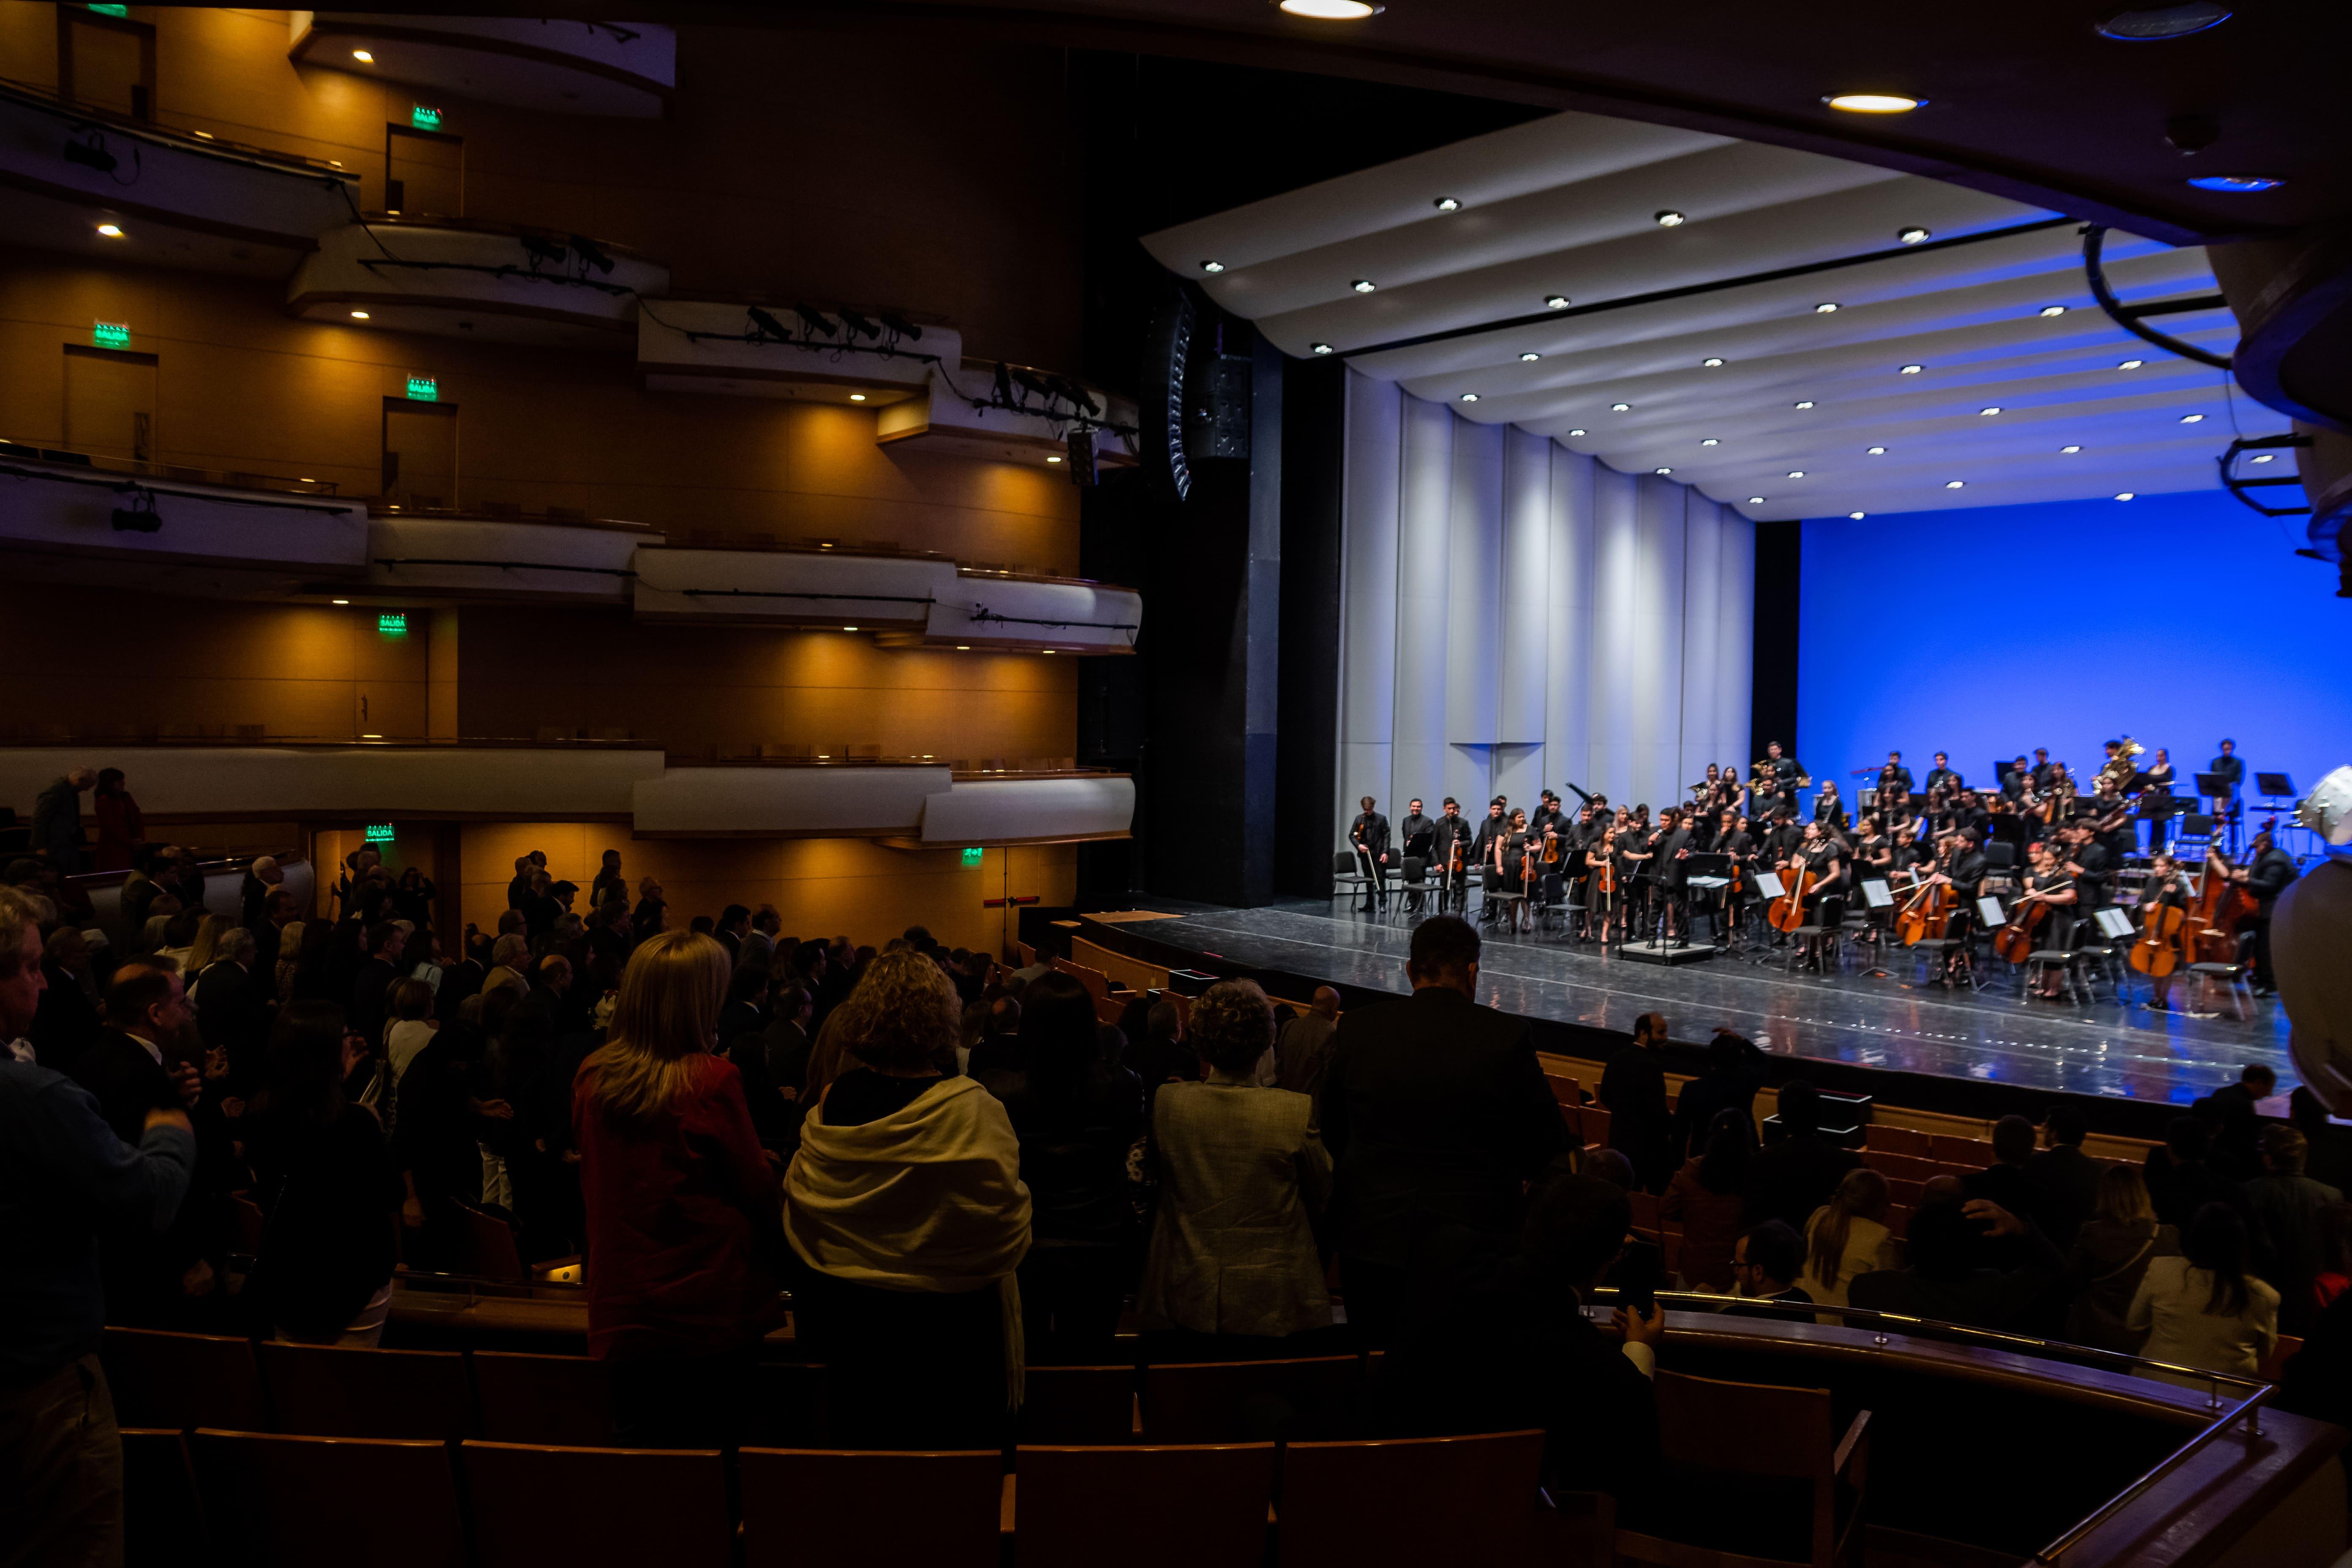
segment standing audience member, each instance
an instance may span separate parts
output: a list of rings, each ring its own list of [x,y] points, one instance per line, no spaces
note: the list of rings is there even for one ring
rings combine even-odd
[[[268,981],[256,972],[257,943],[252,932],[241,927],[228,927],[215,942],[214,962],[200,974],[195,1007],[197,1026],[208,1053],[218,1053],[226,1064],[227,1081],[240,1093],[259,1080],[264,1044],[271,1025],[273,1007]]]
[[[2254,1258],[2259,1273],[2277,1290],[2281,1301],[2279,1331],[2300,1336],[2307,1331],[2316,1310],[2311,1289],[2324,1264],[2323,1243],[2326,1212],[2343,1204],[2343,1194],[2304,1174],[2307,1146],[2304,1134],[2285,1124],[2272,1124],[2262,1131],[2261,1149],[2266,1173],[2244,1184],[2243,1192],[2255,1223]]]
[[[101,1029],[97,1003],[100,995],[89,943],[82,930],[63,923],[50,932],[40,965],[44,984],[29,1036],[36,1061],[55,1070],[66,1071],[96,1040]]]
[[[1661,1199],[1660,1215],[1680,1222],[1683,1233],[1677,1268],[1689,1289],[1721,1292],[1732,1287],[1736,1239],[1740,1233],[1748,1163],[1754,1154],[1754,1128],[1747,1111],[1726,1106],[1705,1131],[1702,1150],[1678,1169]]]
[[[37,795],[31,821],[31,846],[36,853],[44,853],[61,876],[72,876],[84,870],[86,836],[80,820],[80,793],[91,789],[98,782],[98,772],[87,766],[76,766],[53,782]]]
[[[2280,1300],[2278,1290],[2250,1273],[2251,1250],[2246,1228],[2236,1209],[2218,1201],[2199,1208],[2183,1237],[2182,1256],[2151,1258],[2128,1310],[2126,1329],[2147,1336],[2139,1353],[2148,1360],[2210,1372],[2252,1377],[2275,1343]],[[2189,1373],[2141,1368],[2137,1375],[2201,1390],[2210,1388],[2209,1381]]]
[[[622,872],[622,858],[620,850],[607,848],[601,853],[599,869],[592,879],[590,893],[591,910],[599,909],[611,900],[626,901],[628,885]]]
[[[1448,1222],[1506,1244],[1520,1225],[1524,1184],[1542,1173],[1565,1143],[1559,1109],[1536,1056],[1528,1022],[1475,1002],[1481,943],[1475,929],[1456,916],[1425,919],[1412,932],[1406,975],[1414,991],[1407,999],[1352,1010],[1341,1020],[1319,1105],[1321,1133],[1335,1163],[1334,1226],[1350,1322],[1370,1344],[1382,1344],[1400,1317],[1421,1235],[1434,1222]]]
[[[145,841],[143,817],[135,800],[125,788],[125,775],[121,769],[110,767],[98,771],[92,805],[99,830],[91,867],[100,872],[129,869],[134,847]]]
[[[1170,1082],[1192,1082],[1201,1080],[1200,1058],[1187,1040],[1184,1016],[1175,1001],[1164,995],[1149,1007],[1141,1039],[1131,1038],[1124,1061],[1143,1083],[1148,1105],[1155,1100],[1160,1088]],[[1003,1005],[1020,1006],[1008,1000]]]
[[[277,1019],[268,1037],[263,1081],[243,1118],[242,1133],[256,1176],[255,1200],[267,1216],[253,1272],[247,1277],[243,1298],[280,1341],[373,1349],[380,1341],[392,1298],[397,1215],[404,1195],[383,1128],[373,1113],[344,1098],[342,1079],[354,1064],[360,1042],[345,1032],[343,1016],[329,1004],[294,1003]]]
[[[803,1121],[801,1145],[785,1174],[785,1230],[796,1323],[804,1344],[831,1369],[836,1437],[856,1447],[995,1447],[1007,1410],[1021,1403],[1024,1368],[1017,1268],[1031,1246],[1031,1199],[1019,1177],[1020,1146],[1003,1106],[972,1078],[943,1078],[938,1064],[957,1038],[956,994],[937,963],[914,951],[880,953],[824,1027],[841,1038],[856,1064],[833,1079]]]
[[[1632,1043],[1610,1058],[1597,1089],[1597,1098],[1609,1113],[1609,1146],[1625,1154],[1634,1166],[1642,1190],[1654,1194],[1662,1190],[1673,1171],[1669,1163],[1672,1116],[1667,1101],[1663,1054],[1666,1039],[1666,1023],[1661,1014],[1644,1013],[1635,1019]]]
[[[2352,1192],[2352,1129],[2335,1122],[2318,1096],[2306,1086],[2298,1086],[2290,1097],[2289,1123],[2305,1134],[2307,1143],[2305,1173],[2315,1180],[2343,1191]]]
[[[1889,1192],[1885,1176],[1865,1165],[1848,1172],[1828,1203],[1809,1217],[1804,1239],[1805,1260],[1800,1282],[1811,1300],[1829,1305],[1846,1306],[1852,1283],[1859,1275],[1900,1267],[1900,1247],[1888,1226]]]
[[[1315,1130],[1315,1103],[1303,1093],[1258,1086],[1256,1064],[1275,1041],[1271,1005],[1255,982],[1218,983],[1193,1003],[1192,1038],[1211,1065],[1206,1082],[1166,1085],[1154,1103],[1151,1128],[1160,1179],[1160,1202],[1138,1304],[1143,1329],[1213,1337],[1212,1359],[1280,1352],[1284,1337],[1329,1326],[1332,1313],[1313,1226],[1331,1190],[1331,1163]],[[1050,976],[1029,988],[1033,1017],[1039,990],[1053,983]]]
[[[131,1230],[155,1237],[170,1226],[197,1157],[191,1123],[180,1109],[153,1105],[141,1112],[135,1142],[118,1139],[89,1092],[65,1077],[0,1047],[0,1235],[7,1237],[8,1260],[0,1277],[0,1558],[20,1564],[120,1564],[123,1552],[123,1463],[110,1388],[97,1352],[107,1317],[100,1234]],[[37,906],[14,890],[0,889],[0,1044],[16,1041],[31,1027],[44,985]]]
[[[364,928],[363,950],[367,957],[352,981],[348,1016],[353,1029],[365,1040],[371,1052],[380,1052],[383,1045],[390,1007],[390,991],[394,983],[406,973],[400,966],[406,933],[390,921],[380,921]]]
[[[1699,1077],[1684,1085],[1675,1100],[1670,1152],[1675,1158],[1703,1153],[1717,1115],[1725,1109],[1736,1109],[1753,1124],[1753,1099],[1764,1081],[1764,1056],[1750,1041],[1728,1030],[1717,1028],[1707,1044],[1706,1067]]]
[[[1282,1026],[1276,1046],[1277,1086],[1286,1090],[1307,1095],[1311,1100],[1319,1093],[1337,1028],[1341,998],[1336,989],[1323,985],[1315,991],[1309,1009]]]
[[[640,942],[666,931],[666,904],[662,885],[657,879],[649,876],[640,879],[637,885],[638,901],[632,916],[632,927]]]
[[[628,1447],[731,1447],[740,1441],[758,1344],[778,1321],[778,1198],[773,1174],[757,1142],[737,1070],[712,1053],[730,973],[725,952],[707,938],[678,932],[652,939],[632,955],[605,1044],[583,1063],[572,1088],[572,1114],[587,1214],[589,1352],[612,1365],[616,1440]]]
[[[491,949],[491,966],[485,974],[482,989],[485,994],[494,990],[505,989],[525,996],[531,987],[524,972],[530,963],[530,945],[527,938],[519,933],[508,932],[498,937]]]
[[[2196,1102],[2190,1109],[2211,1127],[2210,1159],[2214,1171],[2229,1181],[2242,1182],[2263,1173],[2258,1142],[2262,1122],[2256,1105],[2275,1092],[2276,1076],[2273,1068],[2259,1062],[2242,1066],[2239,1079]]]
[[[2179,1255],[2179,1237],[2173,1226],[2160,1224],[2138,1169],[2119,1163],[2103,1172],[2092,1216],[2079,1230],[2068,1260],[2074,1287],[2065,1331],[2068,1342],[2130,1353],[2137,1351],[2144,1336],[2125,1327],[2131,1304],[2152,1258]]]
[[[2090,1219],[2097,1203],[2104,1165],[2083,1152],[2082,1146],[2088,1131],[2087,1119],[2077,1106],[2062,1103],[2051,1109],[2042,1126],[2049,1146],[2027,1159],[2023,1171],[2034,1195],[2037,1217],[2053,1243],[2063,1250],[2070,1248],[2080,1227]]]
[[[250,861],[241,883],[239,895],[240,922],[259,934],[259,928],[268,912],[271,895],[283,887],[284,874],[274,857],[263,856]]]
[[[2027,1176],[2025,1167],[2033,1155],[2037,1131],[2031,1121],[2022,1115],[2010,1114],[1998,1119],[1992,1130],[1993,1163],[1983,1170],[1961,1177],[1967,1197],[1985,1199],[2015,1215],[2032,1218],[2043,1226],[2045,1236],[2051,1234],[2040,1206],[2041,1193]]]
[[[1777,1115],[1782,1136],[1764,1147],[1750,1163],[1746,1219],[1749,1226],[1777,1216],[1795,1230],[1804,1226],[1815,1209],[1826,1203],[1846,1173],[1862,1163],[1852,1152],[1833,1145],[1819,1132],[1821,1104],[1818,1089],[1802,1079],[1792,1079],[1779,1088]]]

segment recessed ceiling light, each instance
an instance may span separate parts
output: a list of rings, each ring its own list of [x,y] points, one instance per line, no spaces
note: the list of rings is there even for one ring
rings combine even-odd
[[[1989,405],[1979,409],[1979,416],[1991,416],[2000,415],[2003,410],[1998,405]]]
[[[2194,413],[2181,416],[2179,422],[2185,425],[2199,423],[2205,419],[2205,415]]]
[[[2042,308],[2039,312],[2040,316],[2046,318],[2052,318],[2061,316],[2066,313],[2067,307],[2061,305],[2050,305]]]
[[[1832,301],[1823,301],[1816,304],[1814,308],[1815,313],[1824,314],[1834,313],[1841,309],[1839,303]]]
[[[1547,297],[1544,302],[1547,308],[1557,310],[1567,308],[1571,302],[1570,297],[1555,294]]]
[[[1908,363],[1899,367],[1899,374],[1907,375],[1920,374],[1924,369],[1924,365],[1917,363]]]
[[[1201,261],[1200,266],[1202,272],[1213,275],[1222,273],[1226,269],[1225,265],[1221,261],[1212,259]]]
[[[1042,650],[1045,654],[1049,655],[1055,654],[1058,650],[1052,648],[1046,648]]]
[[[371,313],[363,310],[354,310],[350,312],[351,319],[364,321],[371,319]]]
[[[1352,281],[1350,285],[1353,291],[1363,294],[1373,292],[1377,286],[1373,281],[1364,279],[1359,279]]]
[[[1655,475],[1663,477],[1671,475],[1674,469],[1666,466],[1659,466],[1653,470]]]
[[[1362,0],[1281,0],[1280,7],[1285,13],[1308,19],[1349,21],[1366,19],[1382,10],[1383,6]]]
[[[1748,504],[1756,505],[1763,504],[1767,498],[1760,496],[1752,496],[1748,499]]]
[[[110,237],[122,237],[123,232],[120,226],[110,223],[104,223],[98,226],[96,231],[100,236]]]
[[[331,598],[331,603],[336,605],[348,605],[350,602],[347,598]]]
[[[970,651],[971,645],[955,645],[955,651]]]
[[[2252,463],[2260,464],[2267,463],[2273,460],[2273,454],[2265,454],[2255,455],[2251,459]]]
[[[2137,358],[2132,358],[2118,363],[2117,369],[2126,371],[2140,368],[2144,365],[2145,362]]]
[[[352,58],[362,63],[373,63],[374,58],[369,50],[362,48],[352,50]]]
[[[1786,476],[1792,479],[1800,479],[1806,477],[1806,470],[1789,470]]]
[[[1581,427],[1570,429],[1567,434],[1572,437],[1580,437],[1587,435],[1587,431]]]
[[[1310,352],[1317,355],[1327,355],[1334,352],[1331,344],[1318,342],[1310,344]]]
[[[2104,37],[2120,41],[2158,41],[2190,35],[2218,25],[2231,18],[2231,11],[2211,0],[2193,0],[2189,3],[2120,11],[2095,24],[2095,30]]]
[[[1799,410],[1810,410],[1815,406],[1815,403],[1811,400],[1799,400],[1792,405]]]
[[[845,632],[856,632],[859,630],[859,627],[856,626],[845,626],[842,629]]]
[[[1618,402],[1611,405],[1612,411],[1621,413],[1630,411],[1632,406],[1629,403]]]
[[[1702,361],[1703,367],[1711,368],[1717,368],[1723,366],[1726,363],[1722,358],[1711,356]]]
[[[1857,521],[1864,520],[1867,514],[1864,511],[1855,510],[1848,514],[1850,519]]]
[[[1956,479],[1946,483],[1945,488],[1948,489],[1957,489],[1964,487],[1964,481]]]
[[[1919,226],[1911,226],[1899,230],[1897,237],[1899,242],[1906,246],[1917,245],[1932,238],[1932,231]]]
[[[2115,498],[2117,501],[2128,501],[2136,499],[2136,492],[2119,492]]]
[[[1712,447],[1720,445],[1719,438],[1712,437],[1707,437],[1701,440],[1700,445],[1704,447]]]
[[[2280,187],[2284,182],[2282,178],[2260,174],[2242,174],[2198,176],[2189,179],[2187,183],[2196,189],[2230,194],[2246,194],[2264,192]]]
[[[1534,363],[1539,361],[1541,356],[1538,352],[1528,351],[1521,353],[1518,357],[1522,363]]]
[[[1056,465],[1062,463],[1064,459],[1061,456],[1049,455],[1044,460],[1049,465]]]
[[[866,395],[860,393],[853,393],[848,395],[848,400],[854,403],[862,403],[866,401]]]
[[[2071,455],[2079,454],[2083,449],[2080,445],[2072,444],[2060,447],[2061,455]]]
[[[1436,199],[1433,205],[1440,213],[1450,213],[1459,210],[1462,205],[1458,199],[1448,196]]]
[[[1466,392],[1459,395],[1459,401],[1465,403],[1475,403],[1480,400],[1480,394]]]
[[[1866,448],[1867,455],[1885,455],[1888,449],[1883,446],[1874,446]]]
[[[1679,226],[1686,221],[1685,215],[1680,212],[1670,209],[1663,209],[1654,214],[1654,221],[1659,226],[1669,227]]]
[[[1892,93],[1857,92],[1823,97],[1822,101],[1832,109],[1848,112],[1873,114],[1895,114],[1911,111],[1927,103],[1927,100]]]

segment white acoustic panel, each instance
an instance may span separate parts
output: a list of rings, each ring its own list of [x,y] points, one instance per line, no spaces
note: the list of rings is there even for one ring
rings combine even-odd
[[[1367,784],[1348,789],[1351,807],[1341,822],[1353,819],[1352,801],[1369,793],[1392,805],[1398,791],[1426,787],[1404,781],[1444,777],[1448,685],[1448,622],[1454,555],[1449,527],[1454,419],[1443,407],[1407,396],[1401,400],[1402,436],[1397,531],[1398,548],[1392,755],[1385,792]]]
[[[100,746],[0,748],[0,799],[27,803],[70,767],[85,763],[121,767],[146,811],[154,815],[266,819],[285,816],[497,816],[552,817],[623,815],[630,810],[633,785],[663,773],[664,754],[659,748],[369,744],[194,746],[126,746],[111,742]]]
[[[1506,429],[1454,419],[1453,424],[1453,465],[1444,529],[1447,537],[1446,700],[1444,739],[1459,746],[1492,746],[1501,740],[1497,726],[1503,551],[1503,465]]]
[[[1339,707],[1339,763],[1334,797],[1335,821],[1352,821],[1354,799],[1362,793],[1384,794],[1391,765],[1400,591],[1399,489],[1402,395],[1395,384],[1351,375],[1346,379],[1346,437],[1343,463],[1339,689],[1334,696]]]
[[[718,767],[672,769],[635,784],[633,805],[637,833],[663,837],[866,837],[914,832],[922,820],[926,798],[947,788],[952,774],[943,765]]]
[[[964,846],[1111,838],[1125,836],[1131,830],[1135,799],[1133,780],[1121,776],[958,781],[948,791],[928,795],[922,807],[921,838],[927,844]]]

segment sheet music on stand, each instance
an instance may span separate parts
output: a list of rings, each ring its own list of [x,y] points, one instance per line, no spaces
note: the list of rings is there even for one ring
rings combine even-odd
[[[2099,931],[2107,937],[2119,939],[2133,935],[2134,928],[2128,916],[2121,909],[2108,908],[2095,911],[2095,921]]]
[[[1778,899],[1785,896],[1786,889],[1776,871],[1759,871],[1755,874],[1759,891],[1766,900]]]
[[[1988,896],[1980,898],[1976,901],[1979,917],[1989,927],[2007,924],[2007,919],[1997,898]]]
[[[1890,907],[1895,903],[1888,884],[1883,880],[1864,880],[1861,885],[1867,907],[1874,910]]]

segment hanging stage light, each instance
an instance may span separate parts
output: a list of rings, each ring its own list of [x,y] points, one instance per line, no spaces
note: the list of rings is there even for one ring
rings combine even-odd
[[[839,326],[824,312],[805,305],[796,305],[793,309],[809,332],[821,336],[829,337],[835,335]]]
[[[879,339],[881,329],[871,320],[847,308],[840,308],[837,312],[854,338]]]
[[[891,312],[879,312],[879,320],[884,327],[900,338],[910,341],[919,341],[922,336],[922,329],[902,315]]]
[[[593,242],[582,236],[575,234],[570,237],[569,243],[572,253],[578,258],[584,266],[600,273],[608,274],[614,270],[614,259]]]
[[[758,306],[747,306],[747,313],[757,337],[761,341],[791,342],[791,335],[772,314]]]

